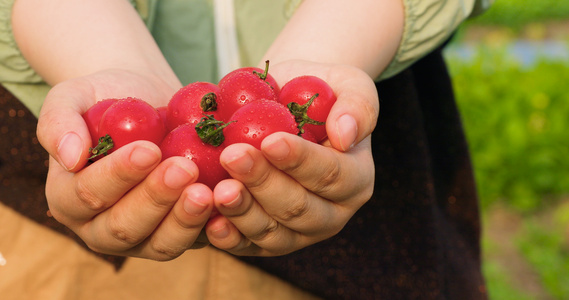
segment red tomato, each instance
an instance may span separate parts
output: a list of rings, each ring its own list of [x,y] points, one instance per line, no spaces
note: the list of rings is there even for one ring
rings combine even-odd
[[[323,80],[317,77],[305,75],[297,77],[286,83],[282,88],[279,98],[279,102],[288,106],[294,116],[301,129],[301,135],[305,131],[311,131],[317,142],[322,142],[327,136],[325,122],[332,107],[336,101],[336,97],[331,87]]]
[[[107,146],[98,146],[93,149],[92,154],[99,155],[109,153],[129,143],[139,140],[147,140],[159,145],[164,137],[166,132],[164,124],[157,110],[149,104],[142,100],[128,97],[130,98],[120,99],[106,110],[101,119],[99,125],[99,135],[104,136],[109,136],[111,140],[104,140],[110,144]],[[103,153],[100,148],[105,148]]]
[[[160,106],[162,107],[157,107],[156,109],[159,113],[161,118],[164,123],[165,127],[166,126],[167,112],[168,107],[166,106]]]
[[[187,123],[191,123],[195,125],[202,118],[204,113],[216,115],[217,105],[219,98],[220,90],[218,86],[212,83],[206,82],[194,82],[183,87],[175,93],[168,103],[168,107],[166,119],[166,125],[168,132],[174,129],[178,126]]]
[[[92,145],[93,147],[97,145],[98,141],[101,136],[99,133],[99,124],[102,116],[105,112],[110,106],[118,101],[117,99],[106,99],[97,102],[86,111],[82,116],[86,123],[90,133],[92,141]]]
[[[261,99],[267,99],[276,101],[278,99],[279,87],[275,80],[268,72],[268,62],[265,70],[252,67],[248,67],[237,69],[229,73],[222,78],[218,85],[220,89],[220,97],[218,103],[219,110],[218,119],[225,122],[230,121],[230,117],[236,110],[250,102]]]
[[[247,143],[252,145],[259,149],[262,141],[265,137],[275,132],[283,131],[293,134],[298,134],[298,129],[294,118],[289,111],[287,107],[275,101],[269,100],[257,100],[249,103],[236,111],[230,118],[233,122],[224,129],[225,141],[227,145],[235,143]]]
[[[219,156],[224,148],[223,145],[219,146],[214,146],[206,143],[201,140],[196,131],[195,125],[191,124],[182,124],[172,131],[165,137],[160,146],[164,159],[174,156],[178,156],[185,157],[192,160],[198,166],[199,172],[199,176],[197,181],[205,184],[212,189],[213,189],[218,182],[229,177],[228,173],[221,165],[219,161]]]

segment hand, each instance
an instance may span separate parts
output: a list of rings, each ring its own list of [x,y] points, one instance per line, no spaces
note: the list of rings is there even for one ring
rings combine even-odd
[[[345,66],[325,65],[296,61],[274,65],[271,72],[281,85],[296,76],[304,74],[319,76],[331,85],[338,98],[326,122],[328,140],[322,145],[314,144],[292,134],[276,133],[264,139],[260,151],[246,144],[235,144],[226,148],[219,159],[233,178],[219,183],[214,189],[213,196],[216,207],[221,214],[210,220],[206,226],[206,233],[212,245],[237,255],[273,256],[289,253],[328,238],[338,233],[358,209],[371,197],[374,181],[374,169],[371,147],[370,135],[375,126],[379,111],[379,102],[374,83],[368,75],[356,68]]]
[[[46,187],[46,194],[51,214],[60,222],[72,229],[94,251],[110,254],[136,256],[160,260],[167,260],[179,256],[188,248],[204,246],[208,241],[200,233],[210,214],[213,206],[211,190],[202,184],[193,184],[198,176],[198,169],[193,162],[181,157],[174,157],[161,162],[161,153],[159,147],[147,141],[138,141],[125,146],[85,168],[91,139],[81,114],[96,101],[109,97],[139,97],[156,106],[164,104],[176,90],[157,79],[123,71],[104,71],[95,74],[66,81],[55,86],[46,98],[38,123],[38,139],[51,156]]]

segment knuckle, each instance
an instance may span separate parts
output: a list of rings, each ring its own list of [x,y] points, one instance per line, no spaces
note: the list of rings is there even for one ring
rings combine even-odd
[[[151,244],[152,251],[156,254],[155,260],[162,261],[169,261],[174,259],[178,257],[184,253],[186,249],[182,247],[174,247],[165,245],[161,243],[156,243],[156,242]]]
[[[309,209],[309,207],[308,203],[305,199],[301,199],[299,200],[294,202],[289,206],[285,209],[279,217],[283,222],[287,222],[300,218],[304,216],[308,213]]]
[[[314,190],[317,194],[323,194],[327,193],[332,190],[339,181],[342,173],[341,166],[340,162],[335,162],[327,166],[329,167],[322,171],[322,175],[317,181]]]
[[[252,241],[261,242],[266,241],[273,238],[276,233],[279,229],[280,225],[277,221],[271,218],[266,226],[265,226],[258,232],[249,237]]]
[[[137,245],[143,241],[144,237],[135,235],[132,230],[126,226],[123,222],[118,221],[116,214],[112,214],[109,218],[109,222],[108,226],[110,235],[113,239],[119,242],[125,249],[129,249]]]
[[[377,100],[371,100],[367,101],[363,101],[359,104],[363,109],[363,111],[365,111],[367,119],[368,120],[376,122],[377,121],[377,117],[379,114],[379,109],[380,111],[379,105],[379,101]]]
[[[75,193],[83,205],[90,210],[94,212],[102,211],[106,207],[105,202],[101,199],[99,197],[84,181],[78,180],[75,186]]]

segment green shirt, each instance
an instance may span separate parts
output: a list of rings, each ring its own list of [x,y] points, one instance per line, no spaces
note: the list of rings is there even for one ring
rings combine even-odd
[[[199,81],[217,82],[221,75],[219,54],[224,52],[225,47],[215,47],[222,40],[218,34],[216,39],[216,22],[214,6],[214,0],[130,0],[151,32],[167,60],[183,84]],[[485,10],[494,0],[459,0],[455,1],[435,0],[404,0],[405,10],[405,27],[403,37],[396,56],[377,80],[381,80],[392,76],[403,70],[438,46],[448,38],[460,23],[470,16]],[[241,66],[256,66],[276,36],[284,26],[301,0],[234,0],[234,29],[238,51],[238,60]],[[37,116],[47,93],[50,88],[30,66],[21,54],[15,42],[11,28],[11,11],[14,0],[0,0],[0,83],[17,97]]]

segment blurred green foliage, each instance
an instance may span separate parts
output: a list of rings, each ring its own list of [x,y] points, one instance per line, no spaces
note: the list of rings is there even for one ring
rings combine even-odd
[[[518,246],[521,252],[539,276],[543,287],[553,299],[567,299],[569,296],[569,250],[565,242],[564,234],[565,226],[546,226],[541,222],[531,220],[524,223],[523,235],[519,234],[516,238]]]
[[[569,299],[569,200],[569,84],[569,61],[551,61],[543,57],[529,67],[523,66],[512,58],[505,48],[506,44],[514,41],[519,34],[536,40],[545,37],[545,29],[551,21],[562,21],[557,24],[569,24],[569,0],[495,0],[494,5],[483,15],[467,21],[455,36],[454,43],[461,43],[467,29],[479,26],[496,29],[477,41],[476,53],[472,60],[452,58],[448,59],[457,97],[472,155],[482,208],[483,218],[491,211],[487,209],[494,204],[499,204],[520,217],[519,222],[504,239],[513,239],[515,250],[531,268],[531,281],[537,278],[540,289],[538,293],[548,299]],[[504,246],[501,239],[491,240],[484,234],[482,241],[484,255],[483,270],[490,299],[535,299],[536,295],[527,296],[528,291],[517,278],[528,275],[514,273],[502,263],[496,253],[504,255]],[[484,220],[484,231],[492,230],[492,224]],[[566,39],[567,35],[555,37]]]
[[[499,201],[505,202],[521,212],[530,212],[543,206],[543,200],[557,197],[569,193],[569,81],[569,66],[567,62],[539,59],[531,68],[524,68],[509,56],[504,47],[481,46],[471,60],[449,59],[450,72],[453,79],[458,104],[461,111],[475,169],[475,174],[479,188],[481,203],[483,208]]]
[[[468,22],[480,25],[497,25],[515,27],[519,27],[529,23],[556,20],[569,19],[569,1],[563,0],[496,0],[490,9],[482,15]]]

